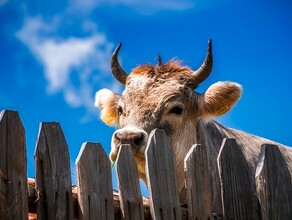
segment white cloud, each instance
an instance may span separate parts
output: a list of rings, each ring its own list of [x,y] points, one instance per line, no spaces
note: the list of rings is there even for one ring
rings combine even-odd
[[[0,0],[0,6],[4,6],[9,0]]]
[[[34,18],[27,18],[23,26],[16,35],[31,51],[43,66],[45,78],[47,81],[47,93],[52,94],[59,92],[63,92],[65,101],[72,107],[86,107],[89,113],[96,113],[93,107],[94,87],[97,87],[96,76],[92,76],[92,72],[97,72],[99,77],[107,78],[104,75],[110,76],[109,62],[113,45],[107,39],[104,33],[98,32],[93,22],[86,21],[83,28],[90,29],[92,34],[83,38],[79,38],[72,36],[64,39],[57,35],[58,22],[53,22],[50,24],[45,23],[39,16]],[[117,85],[115,83],[109,87],[116,89]]]
[[[102,39],[102,37],[97,34],[85,39],[70,38],[63,41],[59,42],[49,39],[46,41],[37,45],[33,49],[43,63],[45,68],[46,77],[49,83],[49,91],[53,92],[57,91],[62,88],[68,83],[70,71],[72,68],[81,66],[83,64],[91,57],[89,56],[94,56],[95,51],[98,44],[103,44],[107,43]]]

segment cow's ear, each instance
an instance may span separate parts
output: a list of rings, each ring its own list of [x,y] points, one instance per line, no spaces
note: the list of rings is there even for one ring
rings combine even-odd
[[[217,82],[209,87],[205,93],[200,96],[199,103],[199,107],[201,111],[202,115],[200,115],[204,118],[208,118],[213,116],[217,116],[217,117],[222,115],[231,109],[231,108],[237,101],[240,97],[242,92],[242,88],[239,84],[230,82]]]
[[[118,123],[117,103],[118,101],[119,95],[118,95],[107,89],[102,89],[97,92],[96,91],[95,100],[95,106],[101,110],[101,118],[106,124],[111,125],[117,125]]]

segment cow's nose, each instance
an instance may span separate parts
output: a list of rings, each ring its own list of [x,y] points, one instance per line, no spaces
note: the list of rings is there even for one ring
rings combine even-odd
[[[142,132],[128,131],[117,131],[114,136],[115,138],[119,144],[129,144],[133,147],[137,147],[138,148],[142,147],[142,145],[144,145],[145,140],[145,136]]]

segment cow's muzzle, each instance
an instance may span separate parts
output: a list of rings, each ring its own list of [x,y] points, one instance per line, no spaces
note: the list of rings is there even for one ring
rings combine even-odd
[[[112,144],[111,150],[110,157],[112,161],[115,161],[117,156],[120,145],[125,144],[130,144],[133,152],[135,154],[140,154],[144,156],[144,152],[146,147],[148,136],[148,134],[143,130],[136,127],[128,126],[125,127],[116,131],[115,131],[112,137],[112,141],[111,146]]]

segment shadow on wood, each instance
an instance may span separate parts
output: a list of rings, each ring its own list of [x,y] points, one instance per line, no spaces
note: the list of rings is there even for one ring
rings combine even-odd
[[[252,175],[246,160],[241,150],[234,139],[230,139],[224,138],[218,157],[218,166],[221,184],[222,195],[223,217],[225,219],[235,219],[239,220],[252,219],[259,219],[258,212],[258,208],[257,199],[255,193],[255,187],[251,183],[250,178]]]
[[[278,147],[274,145],[266,144],[262,146],[256,173],[256,181],[257,191],[260,202],[262,219],[292,219],[292,191],[291,176],[284,159]]]
[[[46,219],[51,220],[68,218],[69,219],[73,219],[73,207],[71,189],[71,180],[70,161],[67,143],[59,123],[53,122],[46,123],[41,123],[37,142],[35,152],[36,180],[37,205],[38,217],[40,219]]]
[[[28,210],[27,181],[27,160],[26,155],[25,132],[20,117],[16,111],[8,111],[6,110],[1,112],[0,117],[0,187],[0,219],[26,219],[28,215]]]

